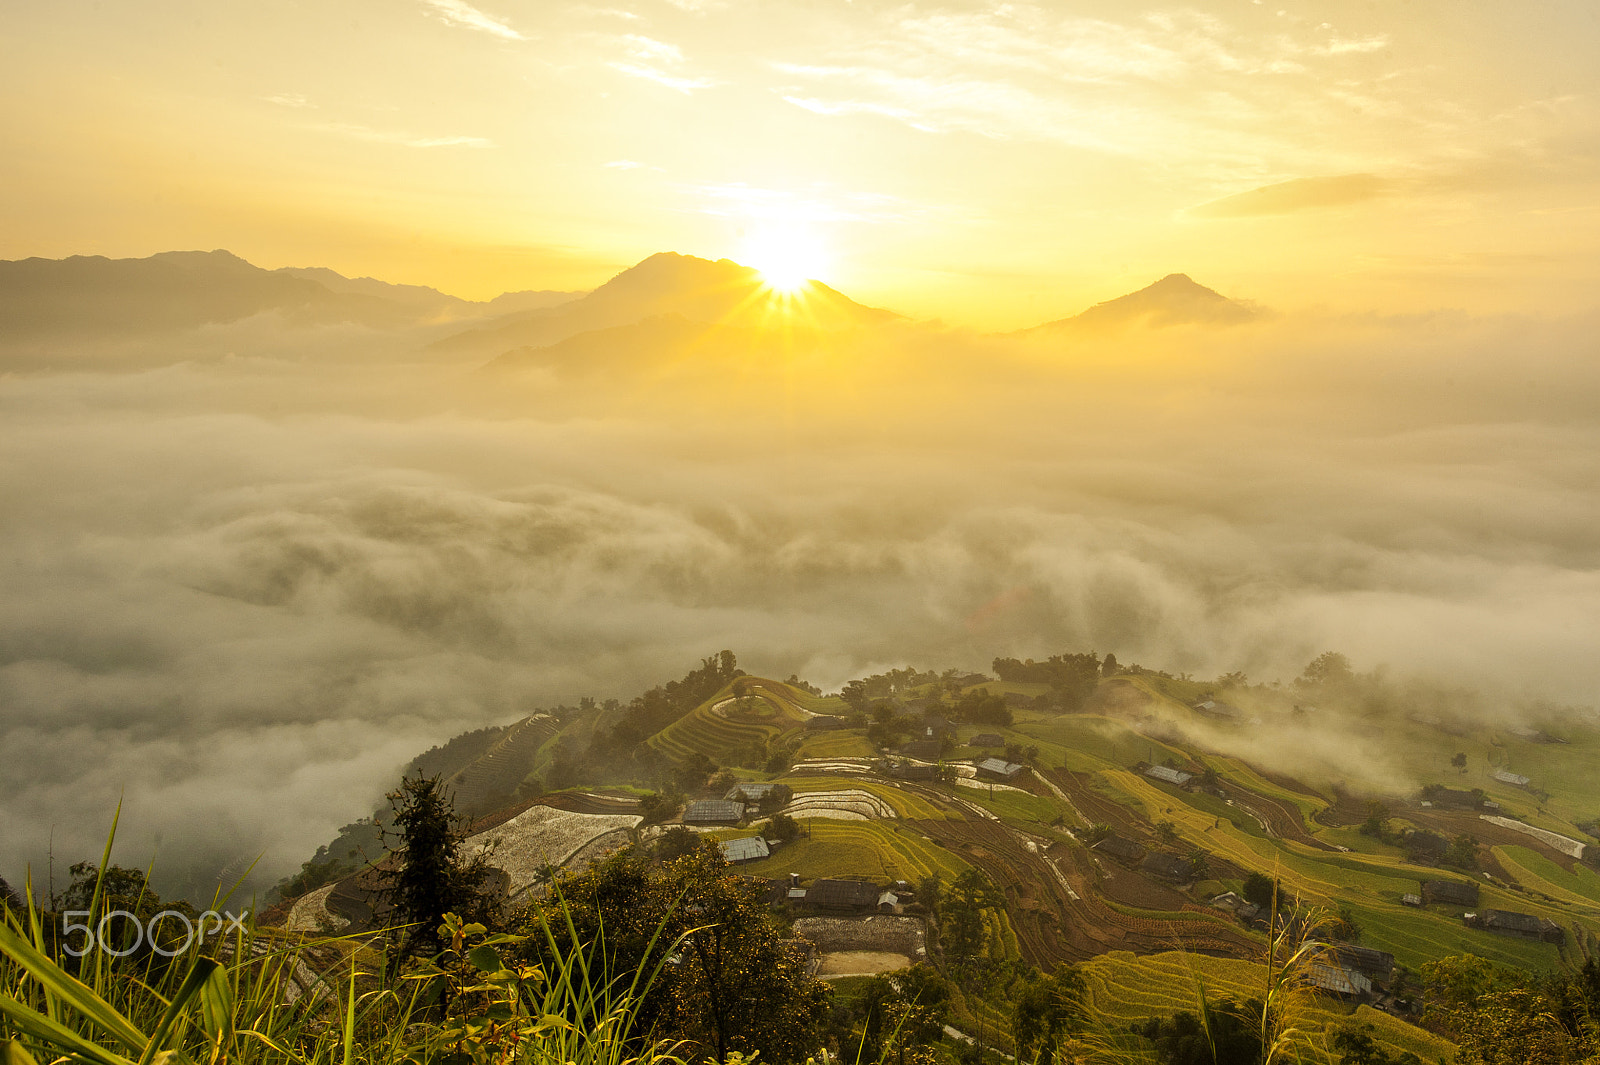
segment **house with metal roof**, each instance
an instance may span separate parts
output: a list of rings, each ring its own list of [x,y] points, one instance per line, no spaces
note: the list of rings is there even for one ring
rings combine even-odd
[[[1317,959],[1306,968],[1306,982],[1320,992],[1347,997],[1363,997],[1371,995],[1373,990],[1372,982],[1362,973],[1331,962],[1325,959]]]
[[[1008,762],[1000,758],[990,757],[977,762],[976,767],[979,775],[1001,780],[1012,780],[1023,770],[1024,766],[1020,764]]]
[[[1159,878],[1177,883],[1186,882],[1192,878],[1192,870],[1189,862],[1180,856],[1165,852],[1151,852],[1140,865],[1140,871]]]
[[[1148,777],[1181,787],[1187,785],[1193,778],[1192,774],[1160,765],[1155,765],[1147,768],[1143,773]]]
[[[1560,926],[1551,921],[1529,914],[1491,909],[1486,909],[1476,914],[1463,914],[1463,920],[1471,926],[1500,934],[1522,938],[1560,942],[1565,936]]]
[[[819,909],[841,911],[862,911],[875,908],[880,895],[879,889],[872,883],[864,881],[828,878],[815,881],[807,891],[806,902]]]
[[[1093,845],[1090,849],[1107,855],[1119,861],[1132,865],[1139,863],[1145,855],[1145,848],[1134,841],[1112,834]]]
[[[823,731],[844,729],[846,724],[843,718],[835,715],[819,715],[807,719],[804,728],[809,731]]]
[[[747,803],[758,803],[777,787],[777,783],[767,782],[740,782],[732,787],[723,798],[729,801],[741,801]]]
[[[1494,779],[1500,782],[1519,787],[1526,787],[1530,782],[1530,778],[1502,768],[1496,770],[1493,774]]]
[[[1386,985],[1392,981],[1395,965],[1395,959],[1392,953],[1347,943],[1338,943],[1329,948],[1329,952],[1340,966],[1365,974],[1375,984]]]
[[[697,800],[688,803],[682,818],[684,824],[695,825],[736,824],[744,817],[744,803],[728,800]]]
[[[992,733],[983,733],[972,736],[967,742],[968,747],[983,748],[1003,747],[1005,742],[1002,736]]]
[[[767,858],[770,854],[770,849],[765,839],[759,836],[720,841],[719,846],[723,856],[729,862],[735,864]]]
[[[1451,880],[1420,881],[1422,899],[1427,904],[1440,904],[1456,906],[1477,906],[1480,896],[1479,887],[1476,883]]]

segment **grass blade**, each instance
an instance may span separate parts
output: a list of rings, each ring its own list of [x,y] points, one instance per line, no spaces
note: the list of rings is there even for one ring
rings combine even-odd
[[[156,1054],[166,1040],[177,1020],[189,1003],[202,989],[210,978],[220,967],[218,962],[202,957],[197,959],[172,999],[147,1043],[139,1059],[139,1065],[150,1065]]]
[[[94,1023],[104,1032],[132,1052],[141,1053],[149,1041],[130,1021],[87,986],[60,968],[25,939],[6,926],[0,924],[0,951],[10,956],[49,993],[55,994],[60,1000]]]

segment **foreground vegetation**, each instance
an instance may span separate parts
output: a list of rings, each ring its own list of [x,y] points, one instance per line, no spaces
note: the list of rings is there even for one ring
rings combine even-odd
[[[1477,811],[1435,811],[1449,789],[1353,797],[1218,750],[1258,734],[1243,713],[1277,714],[1292,731],[1311,697],[1379,730],[1392,710],[1382,686],[1353,675],[1338,656],[1321,656],[1291,691],[1277,692],[1233,674],[1208,685],[1084,654],[994,663],[1000,677],[901,670],[851,683],[838,695],[745,675],[727,652],[627,705],[585,702],[463,737],[418,759],[384,819],[403,844],[384,861],[365,866],[346,842],[382,839],[378,817],[356,825],[283,886],[293,896],[323,885],[366,894],[371,918],[346,936],[294,932],[245,921],[181,936],[194,909],[162,902],[136,870],[82,863],[60,897],[9,896],[0,963],[0,1029],[11,1064],[59,1058],[113,1065],[166,1061],[421,1062],[803,1062],[816,1057],[901,1065],[999,1060],[1228,1065],[1290,1061],[1351,1065],[1596,1061],[1599,984],[1595,872],[1526,835],[1505,832],[1480,846]],[[868,880],[927,939],[907,968],[818,980],[812,954],[863,949],[808,943],[786,892],[789,876]],[[1463,907],[1407,903],[1420,878],[1471,880],[1483,903],[1566,923],[1559,937],[1506,938],[1463,922]],[[1359,942],[1399,962],[1380,995],[1316,988],[1335,940]],[[1578,834],[1575,795],[1499,789],[1503,809],[1560,834]],[[757,783],[740,825],[706,830],[675,823],[688,798],[720,799]],[[1470,769],[1457,732],[1442,731],[1427,752],[1412,728],[1407,756],[1437,772]],[[497,880],[489,835],[511,833],[531,857],[512,890]],[[447,776],[497,828],[469,837],[435,772]],[[1163,877],[1098,847],[1112,840],[1178,860],[1181,873]],[[757,835],[774,843],[735,873],[717,843]],[[972,779],[973,763],[993,755],[1011,776]],[[908,751],[932,747],[930,772],[907,776]],[[85,921],[111,940],[77,956]],[[1251,917],[1212,902],[1233,892],[1256,908]],[[571,839],[531,838],[545,824],[566,824]],[[1225,693],[1234,708],[1188,705]],[[611,825],[603,847],[574,846]]]

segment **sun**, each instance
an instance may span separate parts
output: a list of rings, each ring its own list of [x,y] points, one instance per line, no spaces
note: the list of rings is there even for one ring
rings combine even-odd
[[[828,264],[827,253],[817,233],[809,228],[793,224],[768,224],[752,231],[744,240],[740,260],[759,271],[767,285],[778,292],[794,293],[826,271]]]

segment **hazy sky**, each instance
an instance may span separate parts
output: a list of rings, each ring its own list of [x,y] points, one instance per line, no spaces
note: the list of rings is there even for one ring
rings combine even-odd
[[[1216,0],[1194,4],[775,2],[771,0],[350,0],[340,3],[61,0],[9,9],[0,32],[0,126],[8,161],[0,171],[0,258],[81,253],[136,256],[176,247],[226,247],[264,266],[323,265],[482,298],[505,289],[589,287],[658,249],[739,258],[768,230],[801,231],[824,251],[823,278],[864,301],[980,326],[1019,326],[1065,315],[1180,269],[1227,293],[1282,307],[1572,310],[1600,280],[1600,9],[1592,0],[1412,0],[1406,3]]]

